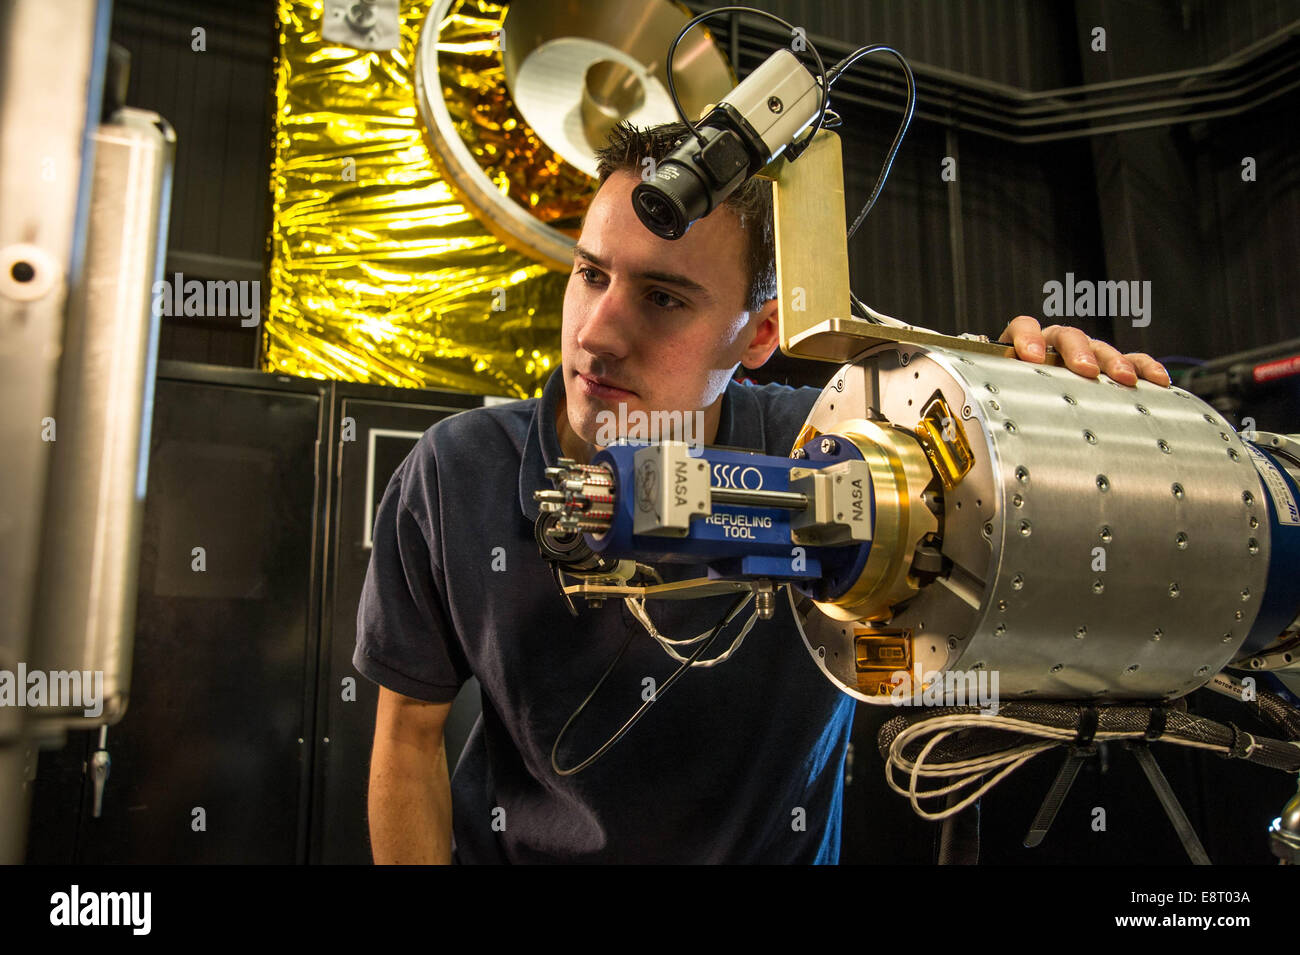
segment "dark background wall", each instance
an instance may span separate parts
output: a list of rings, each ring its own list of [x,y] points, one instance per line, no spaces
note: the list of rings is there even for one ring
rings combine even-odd
[[[269,219],[269,177],[273,112],[273,67],[278,48],[275,4],[266,0],[225,0],[206,2],[175,0],[117,0],[113,8],[112,40],[130,50],[131,68],[127,104],[156,111],[176,128],[177,146],[166,275],[181,272],[194,279],[262,280]],[[240,328],[237,320],[166,317],[162,320],[159,357],[247,368],[255,367],[256,328]],[[206,51],[196,53],[191,46],[191,30],[204,27]]]
[[[1150,279],[1156,304],[1152,325],[1143,330],[1116,328],[1116,338],[1126,347],[1209,358],[1300,335],[1300,317],[1294,305],[1300,292],[1300,160],[1296,124],[1297,92],[1293,89],[1252,110],[1206,123],[1160,127],[1090,140],[1096,173],[1094,185],[1108,273],[1115,277]],[[1078,28],[1119,18],[1124,32],[1112,31],[1107,55],[1082,55],[1084,82],[1097,83],[1139,75],[1192,68],[1235,57],[1247,58],[1274,33],[1289,28],[1293,63],[1300,4],[1257,0],[1236,3],[1081,0],[1076,6]],[[1256,181],[1242,181],[1243,158],[1256,160]]]
[[[918,115],[878,204],[850,246],[853,277],[859,295],[882,312],[945,331],[976,331],[995,336],[1014,314],[1042,315],[1044,281],[1077,278],[1152,281],[1152,324],[1144,330],[1103,319],[1072,322],[1127,349],[1209,358],[1300,334],[1293,303],[1300,298],[1300,135],[1293,120],[1300,94],[1292,88],[1242,115],[1043,143],[1017,144]],[[1235,56],[1249,60],[1259,43],[1300,21],[1300,0],[1251,0],[1230,4],[1200,0],[1078,0],[1074,3],[1039,0],[885,0],[871,3],[815,0],[755,0],[754,6],[776,13],[830,44],[889,42],[912,60],[922,83],[945,83],[957,111],[965,83],[998,84],[1012,92],[1052,90],[1202,67]],[[177,129],[179,143],[167,271],[198,278],[260,278],[268,223],[267,181],[273,112],[272,66],[277,47],[274,4],[260,0],[188,3],[177,0],[118,0],[112,36],[133,53],[129,103],[161,112]],[[841,112],[850,218],[865,200],[897,123],[899,110],[835,101]],[[254,367],[257,331],[217,320],[167,318],[159,357]],[[757,376],[820,383],[828,369],[779,359]],[[761,47],[746,41],[736,62],[742,76],[761,61]],[[189,32],[199,24],[207,30],[207,52],[192,52]],[[1107,51],[1090,50],[1091,29],[1099,24],[1107,30]],[[1243,156],[1256,158],[1257,181],[1246,183],[1240,176]],[[939,178],[944,156],[958,160],[956,183]],[[719,19],[715,32],[727,44],[727,20]],[[745,20],[740,33],[752,38],[756,22]]]

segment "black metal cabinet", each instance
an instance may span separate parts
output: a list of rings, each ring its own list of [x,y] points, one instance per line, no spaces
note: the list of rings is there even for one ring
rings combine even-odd
[[[425,430],[441,419],[481,400],[470,396],[411,391],[404,394],[395,390],[339,385],[335,403],[336,491],[332,496],[330,570],[320,648],[321,674],[317,711],[310,861],[326,863],[367,863],[371,861],[366,813],[369,762],[379,688],[358,674],[351,662],[355,645],[357,609],[370,558],[373,517],[392,474]],[[452,768],[479,707],[477,682],[471,680],[462,691],[450,715],[445,735],[449,764]]]

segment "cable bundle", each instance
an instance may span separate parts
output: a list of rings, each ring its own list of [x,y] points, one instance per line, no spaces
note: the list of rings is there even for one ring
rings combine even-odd
[[[1239,758],[1289,772],[1300,772],[1300,743],[1255,736],[1230,723],[1226,725],[1169,707],[1144,705],[1095,705],[1071,703],[1019,702],[1002,704],[996,716],[984,715],[978,707],[937,708],[898,716],[881,727],[877,744],[886,763],[886,781],[895,792],[908,797],[914,811],[922,818],[939,821],[962,811],[1033,757],[1061,746],[1111,740],[1156,740],[1208,750],[1226,758]],[[934,813],[922,807],[921,801],[946,796],[975,786],[965,797]],[[957,780],[925,790],[917,787],[922,779]],[[895,780],[895,772],[908,774],[906,788]],[[1295,726],[1296,711],[1290,707],[1287,716]],[[1260,712],[1268,712],[1261,700]]]

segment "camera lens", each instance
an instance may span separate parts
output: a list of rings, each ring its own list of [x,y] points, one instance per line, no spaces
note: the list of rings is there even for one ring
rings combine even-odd
[[[658,227],[671,228],[673,220],[669,206],[662,197],[648,190],[640,196],[641,207],[645,215]]]
[[[663,238],[676,239],[685,233],[690,224],[680,203],[652,182],[645,182],[636,187],[633,194],[634,207],[639,219],[651,231]]]

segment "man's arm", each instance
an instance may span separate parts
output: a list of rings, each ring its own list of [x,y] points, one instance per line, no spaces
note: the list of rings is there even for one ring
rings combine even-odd
[[[368,816],[373,857],[376,864],[449,864],[451,860],[451,798],[443,731],[452,703],[429,703],[401,695],[381,686],[370,767]]]

